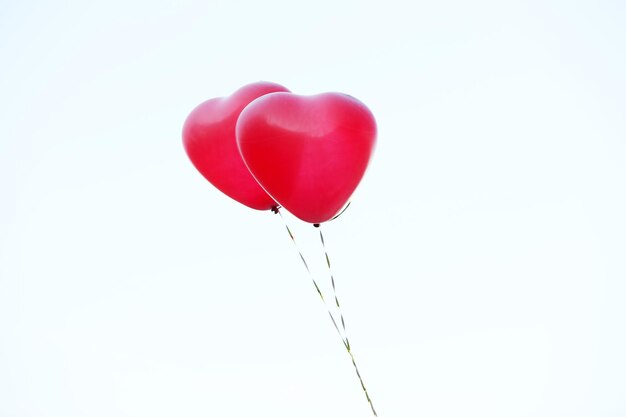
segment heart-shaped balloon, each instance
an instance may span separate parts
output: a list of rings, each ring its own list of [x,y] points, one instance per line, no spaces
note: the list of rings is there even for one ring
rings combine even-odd
[[[376,141],[376,125],[373,115],[365,105],[353,97],[337,93],[327,93],[311,96],[304,96],[279,92],[266,95],[255,100],[243,110],[237,123],[236,134],[240,152],[250,172],[269,194],[286,209],[302,220],[312,223],[321,223],[332,219],[346,204],[365,173]]]
[[[202,103],[191,112],[185,121],[182,134],[184,147],[192,163],[204,177],[223,193],[249,207],[260,210],[266,210],[274,207],[278,204],[264,191],[250,173],[242,159],[237,146],[235,134],[236,123],[240,113],[251,101],[266,94],[276,92],[288,92],[289,90],[280,85],[267,82],[259,82],[246,85],[227,97],[214,98]]]

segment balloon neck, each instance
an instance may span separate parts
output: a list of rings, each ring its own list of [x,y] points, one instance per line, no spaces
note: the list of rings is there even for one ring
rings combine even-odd
[[[279,213],[279,207],[278,205],[273,207],[270,210],[275,214]]]
[[[316,228],[319,228],[320,226],[320,224],[318,223],[316,223],[312,225]]]

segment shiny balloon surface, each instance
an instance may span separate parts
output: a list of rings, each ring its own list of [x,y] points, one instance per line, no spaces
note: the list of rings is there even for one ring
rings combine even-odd
[[[237,123],[236,134],[240,152],[250,172],[274,200],[302,220],[311,223],[321,223],[332,219],[346,204],[364,175],[375,145],[377,130],[373,115],[365,105],[353,97],[338,93],[327,93],[311,96],[302,96],[290,93],[277,92],[266,95],[255,100],[243,110]]]

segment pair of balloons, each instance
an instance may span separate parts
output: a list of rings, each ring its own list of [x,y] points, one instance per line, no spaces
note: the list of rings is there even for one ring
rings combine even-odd
[[[376,125],[373,115],[365,105],[351,96],[337,93],[327,93],[311,96],[295,95],[282,85],[266,82],[258,82],[244,86],[228,97],[214,98],[200,104],[188,115],[183,128],[183,144],[192,163],[205,178],[226,195],[251,208],[261,210],[276,209],[280,205],[302,220],[311,223],[318,224],[332,219],[345,205],[363,177],[373,151],[376,139]]]

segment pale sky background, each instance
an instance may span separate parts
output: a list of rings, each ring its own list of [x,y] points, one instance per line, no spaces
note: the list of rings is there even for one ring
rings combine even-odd
[[[354,350],[380,417],[588,417],[626,416],[626,25],[626,4],[621,1],[438,2],[138,1],[103,2],[55,1],[1,2],[0,24],[0,417],[270,416],[275,417],[346,417],[371,415],[348,358],[277,216],[249,209],[220,194],[195,171],[183,151],[180,134],[184,118],[201,100],[229,94],[246,83],[263,80],[281,83],[300,95],[336,90],[358,97],[375,113],[380,138],[372,164],[347,213],[324,227]],[[289,218],[320,279],[326,283],[316,231]]]

